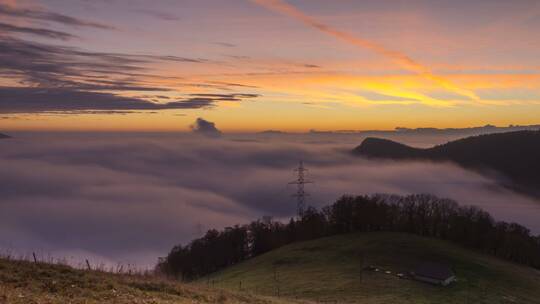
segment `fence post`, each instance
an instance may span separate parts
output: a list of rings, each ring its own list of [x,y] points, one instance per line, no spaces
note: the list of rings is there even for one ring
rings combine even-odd
[[[37,258],[35,252],[33,252],[32,255],[33,255],[34,263],[37,263]]]
[[[86,261],[86,263],[88,270],[91,270],[91,267],[89,262],[87,258]]]
[[[360,282],[364,281],[363,280],[364,263],[365,258],[364,257],[364,253],[362,250],[360,253],[360,268],[361,266],[360,273]]]

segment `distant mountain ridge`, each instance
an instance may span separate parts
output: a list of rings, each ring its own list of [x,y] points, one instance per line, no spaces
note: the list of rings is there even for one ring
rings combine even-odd
[[[10,138],[12,137],[5,134],[0,133],[0,139]]]
[[[327,131],[310,130],[309,133],[322,134],[359,134],[367,136],[405,135],[429,135],[433,136],[438,135],[454,135],[471,136],[496,133],[510,132],[531,130],[533,131],[540,130],[540,124],[532,125],[520,125],[496,126],[488,124],[488,125],[476,127],[456,128],[436,128],[432,127],[416,128],[397,127],[393,130],[349,130]]]
[[[475,136],[469,137],[424,149],[411,147],[391,140],[370,137],[365,139],[361,144],[353,150],[353,154],[365,157],[398,160],[419,160],[442,161],[452,161],[465,168],[472,169],[485,173],[495,171],[509,180],[502,182],[505,186],[540,197],[540,131],[517,131],[515,132],[499,133]]]

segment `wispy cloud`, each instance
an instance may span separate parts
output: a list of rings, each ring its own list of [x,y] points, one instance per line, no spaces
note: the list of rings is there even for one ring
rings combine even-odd
[[[25,113],[58,112],[71,113],[75,111],[120,111],[211,108],[224,101],[237,102],[258,97],[256,94],[240,93],[219,94],[183,93],[187,97],[165,103],[157,103],[155,98],[141,98],[124,96],[127,91],[146,92],[170,92],[176,90],[151,80],[162,76],[153,74],[150,65],[161,62],[182,63],[206,63],[205,59],[196,59],[174,56],[96,52],[92,52],[70,47],[32,42],[11,37],[6,37],[0,40],[0,75],[18,80],[22,86],[8,86],[0,87],[0,113]],[[52,34],[46,31],[40,33],[46,35]],[[220,87],[227,87],[223,83]]]
[[[366,90],[358,92],[359,95],[371,101],[403,101],[418,102],[419,100],[414,98],[398,96],[390,95],[372,91],[364,91]]]
[[[215,45],[217,45],[230,48],[236,47],[236,45],[232,43],[222,42],[214,42]]]
[[[68,87],[80,86],[85,88],[92,87],[92,89],[128,89],[129,85],[141,90],[143,86],[136,77],[129,77],[120,82],[116,76],[129,72],[140,73],[148,69],[144,65],[156,60],[163,61],[164,57],[140,56],[135,56],[127,54],[120,54],[84,51],[75,48],[31,42],[14,38],[5,38],[0,41],[0,74],[8,77],[19,78],[24,84],[51,87],[57,86]]]
[[[180,17],[168,12],[160,11],[146,8],[144,9],[135,9],[136,12],[148,15],[161,20],[168,21],[176,21],[180,20]]]
[[[19,8],[10,6],[0,3],[0,15],[4,15],[6,16],[24,18],[43,21],[47,21],[54,22],[66,25],[82,27],[89,27],[109,30],[116,29],[112,26],[103,24],[95,22],[84,20],[61,14],[53,12],[28,8]]]
[[[419,75],[436,83],[441,86],[458,94],[466,96],[474,100],[479,100],[478,96],[472,91],[458,87],[449,80],[434,74],[430,68],[416,61],[407,55],[398,51],[389,49],[380,44],[337,29],[318,20],[306,14],[295,7],[281,0],[250,0],[250,1],[268,9],[290,17],[300,21],[306,25],[345,42],[374,52],[391,60],[403,68]]]
[[[501,101],[533,101],[540,102],[540,90],[538,89],[523,88],[517,87],[512,87],[510,88],[499,88],[479,89],[478,94],[483,98],[488,100]]]
[[[58,31],[39,28],[29,27],[25,27],[7,24],[5,23],[0,23],[0,32],[17,33],[29,34],[48,38],[64,40],[68,40],[76,37],[77,36],[67,33]]]

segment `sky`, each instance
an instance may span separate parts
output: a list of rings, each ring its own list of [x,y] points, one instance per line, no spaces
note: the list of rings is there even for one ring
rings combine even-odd
[[[0,0],[0,130],[123,131],[188,131],[197,117],[217,123],[224,132],[248,132],[274,129],[287,131],[392,129],[396,127],[467,127],[485,125],[536,124],[540,115],[540,20],[540,1],[528,0],[505,1],[499,0],[408,1],[244,0],[213,1],[207,0],[157,1],[123,0],[105,1],[71,0]]]

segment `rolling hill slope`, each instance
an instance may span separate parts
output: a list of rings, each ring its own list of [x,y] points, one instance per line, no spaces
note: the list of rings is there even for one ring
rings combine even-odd
[[[76,303],[86,304],[113,303],[119,304],[128,303],[168,304],[195,303],[251,303],[268,304],[291,303],[277,299],[238,292],[234,292],[208,288],[204,286],[197,287],[148,276],[133,276],[113,274],[101,272],[76,270],[70,267],[40,263],[36,264],[28,262],[10,261],[0,258],[0,303],[18,304],[41,303],[53,304]]]
[[[279,295],[289,298],[296,298],[343,303],[534,303],[540,303],[540,272],[534,269],[521,266],[467,250],[444,241],[399,233],[377,233],[370,233],[342,235],[289,245],[228,268],[198,281],[201,284],[213,284],[220,287],[236,290],[241,289],[264,295]],[[411,280],[398,278],[395,274],[399,272],[406,272],[425,261],[441,262],[452,266],[459,281],[448,287],[434,286]],[[393,274],[362,270],[366,265],[374,265]]]

